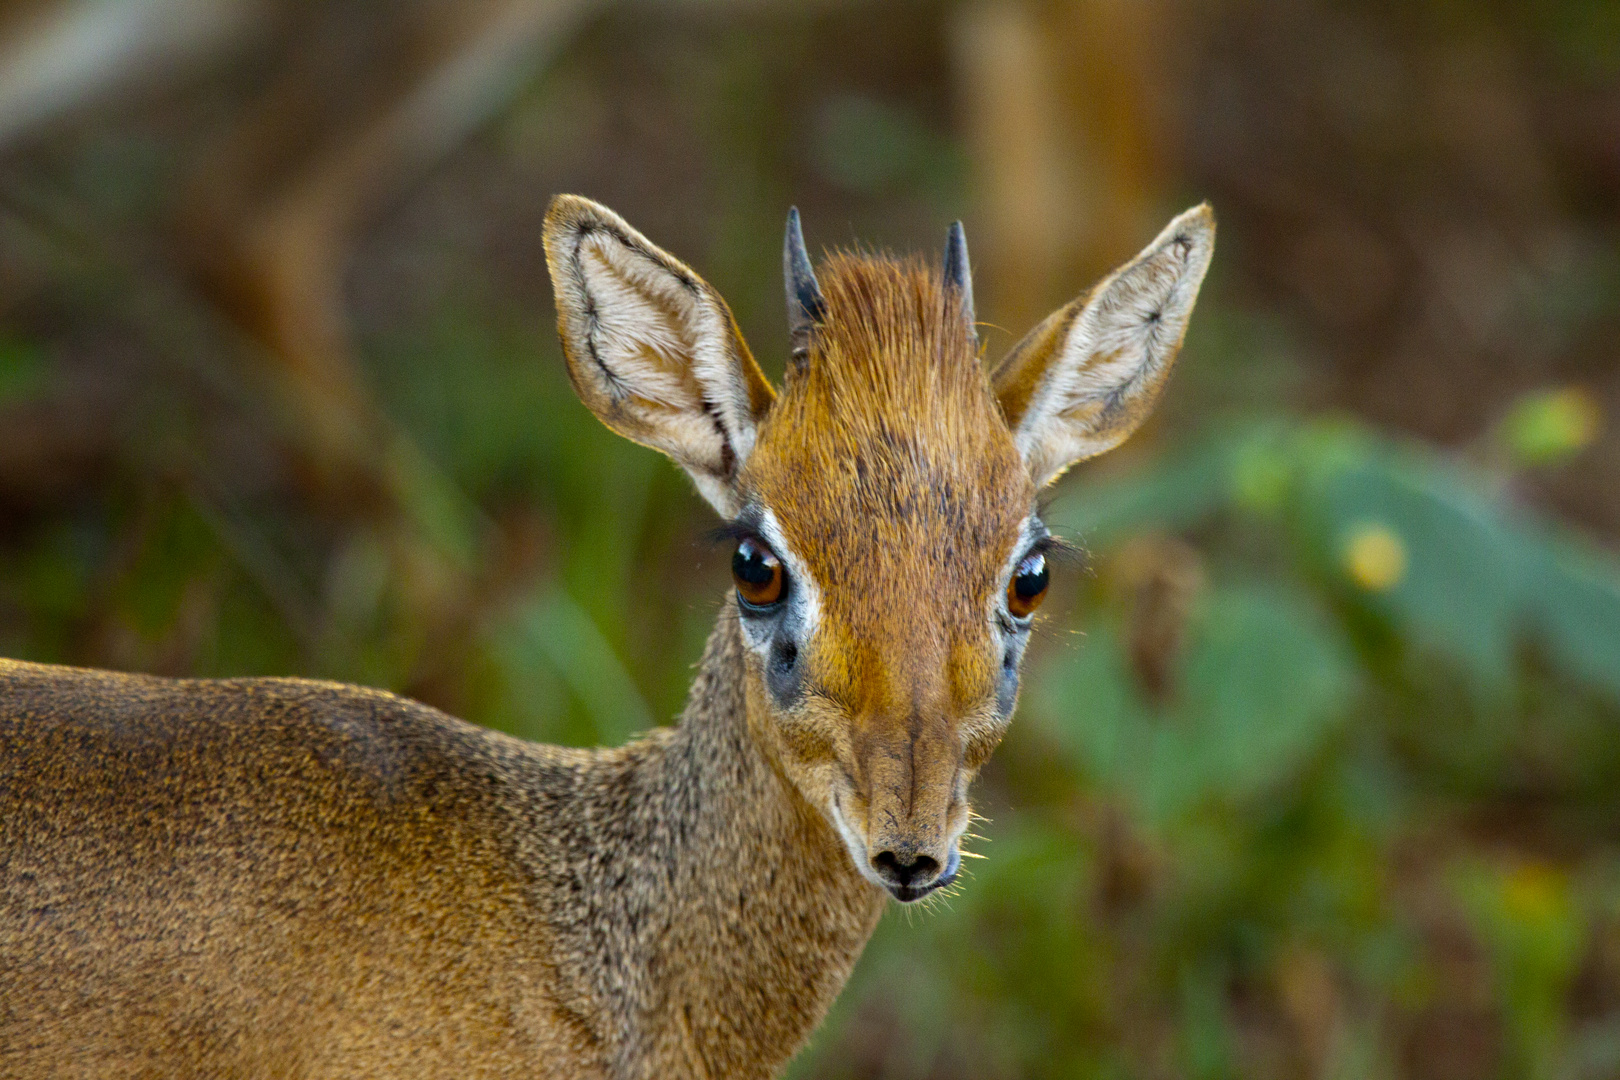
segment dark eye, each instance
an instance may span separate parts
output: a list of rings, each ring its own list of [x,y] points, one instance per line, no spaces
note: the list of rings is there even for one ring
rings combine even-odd
[[[766,607],[780,602],[785,592],[785,577],[780,561],[764,544],[752,539],[744,539],[739,545],[732,559],[732,573],[739,596],[746,604],[758,607]]]
[[[1045,556],[1039,552],[1025,557],[1016,569],[1007,589],[1007,604],[1011,613],[1020,618],[1027,618],[1038,608],[1044,599],[1049,585],[1049,575]]]

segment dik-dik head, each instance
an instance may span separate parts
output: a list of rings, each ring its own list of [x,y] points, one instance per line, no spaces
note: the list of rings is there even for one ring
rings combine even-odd
[[[1179,216],[1136,258],[1042,323],[987,373],[980,363],[966,246],[959,224],[949,231],[943,270],[915,261],[833,254],[814,274],[794,212],[789,216],[784,262],[791,334],[785,385],[777,393],[757,367],[722,297],[692,271],[599,204],[561,195],[547,213],[545,240],[569,371],[580,397],[611,429],[669,455],[687,471],[734,539],[735,609],[748,654],[747,693],[751,729],[792,785],[835,826],[861,875],[908,902],[954,880],[968,818],[967,785],[1003,736],[1015,704],[1020,661],[1048,583],[1049,534],[1037,515],[1035,495],[1073,463],[1117,446],[1148,414],[1172,366],[1212,252],[1215,221],[1205,205]]]

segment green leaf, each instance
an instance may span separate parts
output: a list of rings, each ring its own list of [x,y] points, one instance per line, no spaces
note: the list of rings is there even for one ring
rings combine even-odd
[[[1563,460],[1586,448],[1598,435],[1602,420],[1600,406],[1591,394],[1578,387],[1540,391],[1523,396],[1516,402],[1499,429],[1498,438],[1517,461],[1527,465],[1545,465]]]
[[[1533,588],[1527,592],[1530,613],[1554,662],[1620,701],[1620,569],[1612,558],[1604,558],[1570,543],[1553,540],[1547,543],[1547,554]]]
[[[1286,777],[1313,752],[1344,715],[1356,682],[1352,659],[1338,631],[1302,593],[1274,587],[1245,586],[1213,591],[1194,616],[1174,695],[1163,707],[1150,703],[1134,683],[1117,630],[1106,626],[1089,635],[1078,658],[1057,658],[1035,677],[1035,716],[1086,771],[1149,819],[1166,822],[1210,797],[1239,798],[1255,794]]]

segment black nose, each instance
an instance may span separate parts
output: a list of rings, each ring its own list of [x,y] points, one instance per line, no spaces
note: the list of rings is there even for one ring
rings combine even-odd
[[[904,889],[914,885],[923,885],[932,881],[939,873],[940,863],[930,856],[920,854],[911,856],[908,861],[904,861],[892,851],[883,851],[872,858],[872,865],[880,877],[894,886]]]

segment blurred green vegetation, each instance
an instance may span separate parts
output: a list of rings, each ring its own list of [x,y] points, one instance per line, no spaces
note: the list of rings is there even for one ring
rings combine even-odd
[[[1087,549],[1086,567],[1058,575],[1011,733],[979,782],[976,858],[954,895],[889,916],[793,1077],[1600,1078],[1620,1075],[1620,387],[1620,218],[1614,5],[1593,0],[1515,3],[907,3],[610,10],[582,25],[494,118],[355,241],[344,288],[349,363],[377,423],[363,432],[369,481],[342,475],[280,348],[230,304],[174,238],[204,136],[242,110],[272,56],[133,102],[94,107],[0,156],[0,653],[33,659],[205,676],[299,673],[389,687],[520,736],[579,745],[617,742],[676,715],[727,586],[727,553],[703,540],[709,517],[674,467],[606,432],[573,397],[555,343],[537,235],[546,199],[560,189],[602,198],[723,291],[767,371],[783,363],[778,231],[788,202],[804,207],[812,243],[937,249],[947,220],[966,216],[992,360],[1036,317],[1142,244],[1175,209],[1209,196],[1223,219],[1217,260],[1159,417],[1133,442],[1053,490],[1046,519]]]

